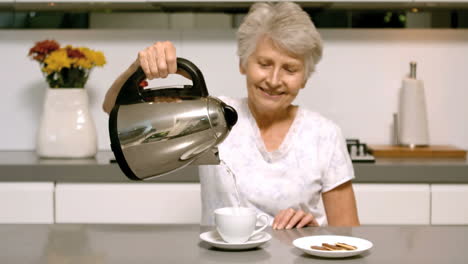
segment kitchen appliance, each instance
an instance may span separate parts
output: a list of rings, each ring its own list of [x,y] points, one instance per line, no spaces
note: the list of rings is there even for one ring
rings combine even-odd
[[[177,58],[177,68],[187,73],[191,78],[193,85],[188,85],[169,87],[144,88],[146,77],[141,67],[125,82],[117,97],[115,105],[110,113],[109,122],[109,132],[112,150],[121,169],[127,177],[133,180],[141,180],[164,175],[191,164],[219,164],[217,147],[227,136],[237,121],[237,111],[217,98],[209,96],[202,73],[192,62],[182,58]]]
[[[425,146],[429,145],[429,139],[428,124],[424,85],[423,80],[416,80],[416,62],[410,62],[410,73],[409,78],[405,78],[402,83],[398,116],[394,126],[398,128],[397,135],[398,140],[397,144],[410,147],[410,148]]]
[[[375,157],[371,154],[369,148],[368,150],[367,144],[360,142],[360,140],[356,139],[346,139],[347,148],[352,162],[355,163],[374,163],[375,161]]]

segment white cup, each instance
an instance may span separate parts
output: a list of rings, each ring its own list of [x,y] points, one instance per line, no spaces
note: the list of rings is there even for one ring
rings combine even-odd
[[[264,230],[269,225],[269,215],[262,213],[257,215],[256,211],[252,208],[240,207],[226,207],[217,209],[214,212],[214,216],[216,228],[222,239],[228,243],[244,243],[247,241],[253,236]],[[262,218],[265,220],[263,225],[260,229],[255,229],[257,220]]]

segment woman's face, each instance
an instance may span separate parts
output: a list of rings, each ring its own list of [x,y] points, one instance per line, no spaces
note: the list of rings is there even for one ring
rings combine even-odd
[[[258,42],[255,50],[248,58],[245,67],[241,65],[240,70],[242,74],[246,75],[249,103],[252,104],[256,111],[260,111],[266,113],[270,113],[280,110],[284,110],[289,107],[299,92],[305,85],[305,67],[303,59],[293,55],[275,45],[269,37],[263,37]]]

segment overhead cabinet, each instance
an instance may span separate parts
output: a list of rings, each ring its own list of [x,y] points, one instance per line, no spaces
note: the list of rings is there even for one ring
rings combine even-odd
[[[100,0],[48,0],[50,1],[44,0],[13,0],[14,2],[19,3],[68,3],[123,3],[127,2],[142,3],[149,2],[146,0],[112,0],[108,1]]]
[[[53,3],[64,4],[64,3],[69,4],[70,3],[75,4],[79,3],[86,4],[105,4],[109,6],[113,4],[129,4],[127,5],[136,4],[150,4],[147,6],[162,4],[160,5],[176,3],[182,6],[184,2],[188,5],[198,4],[199,5],[209,6],[211,4],[218,6],[222,5],[227,6],[247,6],[257,1],[249,0],[251,1],[237,0],[207,0],[203,1],[195,0],[165,0],[161,1],[157,0],[113,0],[109,1],[101,0],[55,0],[51,1],[41,0],[0,0],[0,2],[8,2],[24,4],[25,3],[44,3],[49,5],[53,5]],[[324,1],[320,0],[298,0],[293,2],[304,4],[312,4],[323,5],[331,3],[350,3],[362,5],[366,3],[397,3],[428,2],[466,2],[466,0],[455,0],[451,1],[437,0],[370,0],[362,0],[358,1],[354,0],[326,0]]]

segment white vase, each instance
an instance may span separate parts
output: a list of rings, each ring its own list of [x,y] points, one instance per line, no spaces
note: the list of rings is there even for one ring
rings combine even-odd
[[[43,111],[39,127],[37,138],[37,153],[40,157],[47,158],[87,158],[94,157],[97,151],[97,140],[95,124],[89,111],[87,90],[83,88],[48,88],[44,102]]]

